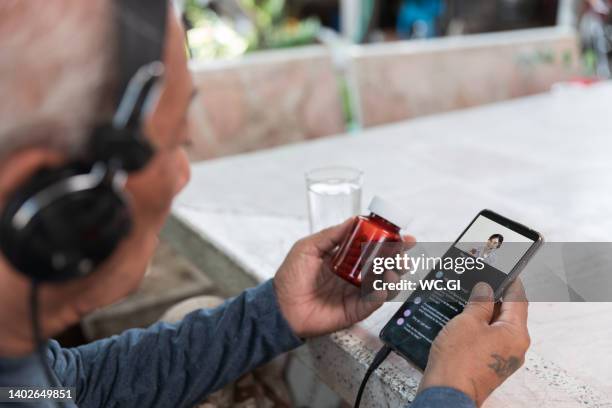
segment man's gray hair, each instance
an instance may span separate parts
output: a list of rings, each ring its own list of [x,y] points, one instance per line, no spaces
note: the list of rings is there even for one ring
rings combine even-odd
[[[81,151],[90,127],[102,117],[108,117],[111,98],[115,74],[113,69],[115,42],[111,0],[0,0],[0,160],[17,149],[36,145],[54,148],[71,155]]]

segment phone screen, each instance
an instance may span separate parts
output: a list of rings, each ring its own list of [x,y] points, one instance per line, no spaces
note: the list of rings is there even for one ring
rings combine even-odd
[[[494,290],[498,299],[508,283],[520,272],[539,246],[542,240],[539,233],[488,210],[480,212],[441,258],[454,259],[471,257],[479,259],[479,268],[466,271],[450,270],[438,267],[430,270],[424,280],[460,280],[460,290],[426,290],[416,289],[383,329],[380,336],[383,341],[398,353],[411,361],[423,370],[426,366],[430,348],[435,338],[444,325],[463,310],[473,286],[482,281],[489,283]]]

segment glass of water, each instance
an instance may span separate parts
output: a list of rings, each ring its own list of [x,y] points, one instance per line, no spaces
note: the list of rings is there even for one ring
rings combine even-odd
[[[363,173],[359,170],[347,167],[328,167],[313,170],[306,173],[306,178],[310,227],[311,233],[317,232],[323,229],[340,223],[351,217],[360,213],[361,207],[361,201]]]

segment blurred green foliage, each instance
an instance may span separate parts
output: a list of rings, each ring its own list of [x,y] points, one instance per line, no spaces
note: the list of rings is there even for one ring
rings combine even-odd
[[[212,10],[198,5],[195,0],[188,0],[186,3],[185,15],[190,26],[187,31],[188,46],[193,59],[200,60],[206,60],[230,57],[236,56],[244,53],[248,47],[247,41],[241,36]]]
[[[240,5],[253,24],[255,29],[253,34],[249,40],[249,50],[279,48],[295,46],[313,43],[320,28],[320,24],[318,19],[311,18],[300,21],[286,17],[286,4],[285,0],[238,0]]]
[[[219,16],[199,0],[186,0],[185,5],[185,16],[193,28],[199,32],[188,34],[192,51],[195,58],[199,58],[231,56],[239,53],[265,49],[282,48],[310,44],[315,42],[321,26],[318,18],[308,18],[300,21],[286,15],[286,0],[234,0],[250,23],[250,30],[236,30],[236,23]],[[247,46],[239,47],[237,38],[242,40]],[[232,31],[234,35],[228,34],[228,29]]]
[[[192,25],[196,26],[198,23],[203,21],[206,17],[205,13],[205,9],[198,0],[186,0],[184,7],[184,13],[187,18]]]
[[[239,0],[241,6],[250,12],[254,16],[253,20],[258,28],[269,28],[282,22],[285,5],[285,0]]]

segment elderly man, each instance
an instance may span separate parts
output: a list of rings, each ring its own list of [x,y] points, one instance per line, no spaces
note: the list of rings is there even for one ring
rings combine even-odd
[[[117,38],[117,21],[140,28],[138,14],[121,15],[123,8],[109,0],[59,0],[43,2],[28,0],[4,0],[0,5],[0,89],[3,100],[0,110],[0,213],[12,222],[2,230],[3,253],[0,257],[0,386],[47,386],[52,384],[76,388],[75,403],[79,406],[191,406],[245,372],[299,345],[306,339],[343,329],[367,317],[385,301],[383,294],[366,301],[358,291],[323,268],[327,259],[349,227],[349,222],[302,239],[294,245],[273,280],[248,290],[213,310],[197,310],[177,324],[160,323],[144,330],[136,330],[69,350],[52,341],[44,345],[42,365],[36,354],[36,337],[49,338],[78,321],[89,312],[123,298],[138,286],[158,241],[158,234],[169,212],[172,199],[189,181],[189,164],[183,147],[188,144],[187,111],[195,91],[187,66],[182,26],[171,8],[164,6],[163,55],[164,75],[154,92],[158,97],[153,103],[143,104],[142,133],[152,148],[150,158],[131,170],[124,186],[113,176],[111,186],[129,197],[129,227],[100,263],[85,258],[76,264],[77,277],[65,280],[51,279],[35,268],[40,235],[21,237],[19,243],[35,251],[16,256],[8,236],[15,233],[10,228],[34,222],[37,213],[22,202],[16,215],[7,216],[21,192],[42,174],[55,174],[73,160],[87,156],[87,138],[106,138],[110,134],[91,132],[98,123],[109,120],[116,108],[110,96],[121,86],[117,71],[117,41],[133,42],[134,38]],[[464,312],[447,325],[434,344],[414,407],[470,407],[481,404],[489,394],[520,366],[529,343],[526,325],[527,302],[504,303],[495,315],[491,287],[479,284]],[[86,219],[66,219],[66,224],[96,220],[100,225],[87,225],[101,235],[107,223],[120,230],[123,226],[91,202],[94,209]],[[49,268],[57,270],[69,269],[71,251],[53,255]],[[65,191],[33,196],[39,212],[61,196]],[[522,288],[517,283],[510,288],[514,296],[523,299]],[[144,25],[136,32],[148,37],[153,27]],[[31,308],[40,324],[32,330]],[[496,365],[493,356],[513,364]],[[65,232],[69,225],[58,225],[55,232]],[[145,13],[157,2],[146,2]],[[98,239],[89,232],[83,239]],[[137,55],[141,47],[137,42],[133,51]],[[31,292],[36,307],[30,305]]]

